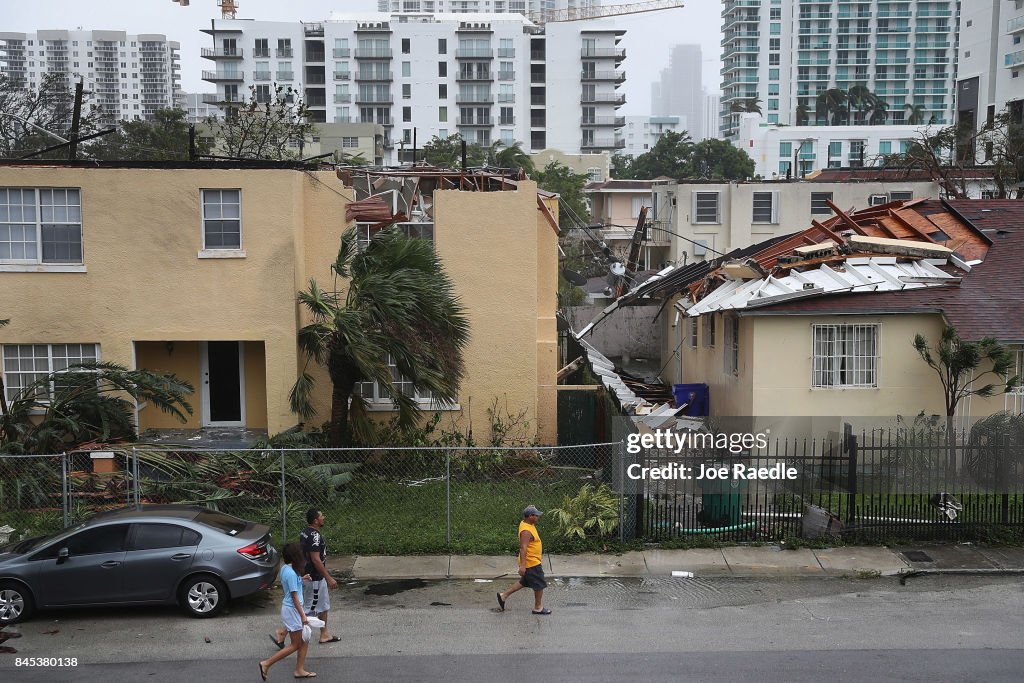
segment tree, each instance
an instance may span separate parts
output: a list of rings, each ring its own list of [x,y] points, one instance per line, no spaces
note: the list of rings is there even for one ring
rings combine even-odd
[[[194,391],[190,384],[174,375],[143,370],[130,370],[114,363],[83,363],[50,373],[23,387],[9,403],[4,399],[0,419],[0,451],[14,453],[58,453],[95,440],[114,441],[134,438],[134,412],[136,403],[145,402],[184,421],[192,409],[185,397]]]
[[[753,97],[733,102],[730,108],[731,112],[736,113],[753,113],[762,114],[761,101],[759,98]]]
[[[332,384],[329,442],[335,447],[368,441],[371,429],[365,401],[356,389],[358,382],[374,381],[391,397],[398,411],[398,423],[404,430],[415,426],[422,412],[413,397],[396,387],[389,358],[400,375],[420,392],[428,392],[440,403],[455,403],[463,373],[462,353],[469,339],[469,325],[450,279],[430,242],[407,237],[393,227],[378,231],[360,251],[355,227],[344,232],[335,262],[331,265],[335,283],[331,290],[322,290],[314,279],[299,296],[299,303],[312,315],[312,322],[299,330],[298,345],[306,357],[306,366],[290,392],[291,409],[307,420],[314,415],[311,399],[315,381],[307,370],[310,362],[325,366]],[[348,279],[346,293],[340,293],[338,279]]]
[[[938,346],[933,350],[924,336],[917,333],[912,344],[921,357],[937,374],[943,390],[947,424],[946,429],[948,443],[952,443],[953,433],[952,422],[960,401],[969,396],[987,397],[1000,393],[1013,391],[1020,381],[1020,376],[1009,376],[1016,360],[1013,353],[992,337],[986,337],[976,342],[963,341],[952,326],[944,326]],[[989,375],[999,379],[998,383],[986,380],[985,384],[977,384]]]
[[[237,107],[229,107],[223,119],[211,116],[207,120],[207,124],[214,133],[216,140],[215,146],[224,156],[247,159],[279,160],[298,159],[301,153],[293,147],[298,141],[300,150],[303,143],[311,140],[317,128],[310,120],[309,110],[303,101],[299,92],[291,87],[275,86],[272,97],[267,101],[257,95],[256,87],[251,85],[249,99]]]
[[[87,153],[90,158],[106,160],[189,160],[189,127],[184,110],[171,108],[154,111],[153,119],[125,122],[117,133],[111,134],[98,139],[95,143],[88,146]],[[210,154],[210,146],[208,141],[197,137],[196,145],[198,154]]]
[[[423,160],[436,167],[452,169],[460,168],[462,164],[462,148],[463,138],[458,132],[445,138],[433,137],[423,147]],[[486,163],[487,155],[483,147],[476,143],[467,143],[466,160],[467,166],[474,167],[482,166]]]
[[[633,165],[633,161],[632,157],[618,154],[614,154],[611,158],[610,165],[610,176],[615,179],[630,179],[634,178]]]
[[[517,142],[500,150],[495,156],[494,161],[497,166],[513,170],[515,172],[520,171],[524,172],[527,176],[531,176],[536,173],[536,169],[532,159],[528,153],[524,151],[520,143]],[[503,144],[498,141],[497,145],[501,146]]]
[[[918,105],[907,103],[903,106],[910,114],[905,118],[908,125],[921,125],[925,123],[925,109],[924,105],[918,104]]]
[[[809,125],[810,116],[807,104],[802,101],[796,108],[795,121],[795,125],[800,126],[804,126]]]
[[[815,112],[818,125],[840,125],[848,116],[847,102],[848,97],[846,92],[838,88],[831,88],[822,92],[817,96]]]
[[[755,170],[754,162],[745,151],[724,140],[714,139],[706,139],[692,146],[685,171],[686,178],[737,180],[753,177]]]
[[[632,163],[633,177],[640,179],[651,179],[662,176],[677,178],[685,177],[688,162],[694,143],[687,132],[681,132],[669,131],[660,137],[651,150],[637,157]]]
[[[23,88],[20,82],[0,72],[0,157],[7,158],[18,157],[59,143],[58,139],[41,131],[41,129],[64,138],[70,138],[74,100],[73,92],[67,87],[66,82],[55,74],[44,74],[37,89]],[[102,113],[95,105],[83,105],[79,129],[79,138],[99,131]],[[68,152],[66,147],[39,156],[36,158],[67,158]]]
[[[578,174],[558,162],[551,162],[540,172],[535,174],[534,178],[540,189],[559,194],[559,223],[561,228],[570,228],[577,227],[580,222],[589,223],[590,215],[586,198],[583,191],[585,186],[589,180],[589,176],[585,174]]]

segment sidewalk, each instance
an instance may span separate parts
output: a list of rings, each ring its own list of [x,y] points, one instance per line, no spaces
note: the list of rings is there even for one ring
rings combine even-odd
[[[785,550],[773,545],[756,547],[740,546],[717,549],[651,550],[612,554],[545,555],[545,571],[549,576],[568,577],[672,577],[674,572],[689,572],[695,577],[750,577],[896,575],[923,570],[1024,571],[1024,548],[982,548],[967,544],[889,548],[878,546]],[[327,565],[332,574],[363,580],[403,579],[495,579],[516,576],[516,556],[440,555],[417,556],[329,556]]]

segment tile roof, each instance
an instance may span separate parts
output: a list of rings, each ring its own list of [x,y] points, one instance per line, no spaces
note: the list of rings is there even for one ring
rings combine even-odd
[[[853,295],[830,295],[814,299],[786,302],[748,312],[755,315],[806,314],[856,314],[941,313],[964,340],[975,341],[986,336],[993,336],[1004,342],[1024,342],[1024,298],[1021,281],[1021,257],[1024,253],[1024,201],[1010,200],[949,200],[942,204],[948,209],[947,215],[956,215],[992,240],[991,247],[986,250],[983,261],[964,274],[960,285],[904,291]],[[928,211],[939,202],[929,202]]]

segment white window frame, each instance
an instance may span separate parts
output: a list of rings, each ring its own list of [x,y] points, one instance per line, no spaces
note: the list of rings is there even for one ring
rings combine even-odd
[[[698,348],[698,341],[699,317],[690,317],[689,344],[690,348],[694,349]]]
[[[810,192],[810,213],[813,215],[830,215],[833,213],[831,208],[824,204],[824,200],[834,201],[834,194],[831,192]],[[816,207],[816,203],[820,203],[820,206]]]
[[[64,370],[70,365],[86,362],[100,362],[100,345],[81,342],[69,342],[67,343],[41,344],[20,344],[16,343],[0,345],[0,371],[4,379],[4,387],[7,400],[12,401],[22,389],[41,377]],[[66,348],[64,355],[54,355],[54,347],[68,347],[69,346],[92,347],[92,357],[86,356],[84,347],[79,349],[80,355],[74,356],[68,355]],[[29,361],[36,364],[45,360],[46,368],[37,368],[12,370],[9,366],[14,362]],[[23,358],[20,354],[22,349],[31,349],[34,354],[39,351],[39,347],[45,347],[45,355],[31,355]],[[53,389],[51,384],[48,398],[52,397]],[[23,376],[28,379],[23,381]]]
[[[703,328],[702,332],[703,340],[703,344],[705,348],[715,348],[716,326],[714,315],[711,313],[707,313],[703,316]]]
[[[653,203],[651,195],[639,197],[633,197],[631,203],[631,217],[635,219],[639,217],[641,207],[647,206],[648,210],[648,218],[650,218],[650,212],[653,208]]]
[[[708,192],[692,191],[692,217],[691,224],[721,224],[721,198],[719,192]],[[707,206],[701,207],[701,203],[710,201],[713,196],[715,205],[714,210],[714,219],[711,221],[707,215]],[[703,219],[700,215],[701,211],[705,213]]]
[[[399,373],[392,357],[388,355],[388,362],[396,388],[407,386],[413,391],[412,396],[417,404],[421,407],[433,410],[461,410],[461,406],[457,404],[447,404],[435,399],[430,392],[423,394]],[[377,381],[365,381],[357,383],[354,389],[354,393],[361,396],[371,411],[393,411],[397,409],[392,397],[384,395],[383,389]]]
[[[876,323],[866,324],[813,324],[811,342],[812,359],[811,368],[811,388],[822,389],[877,388],[880,357],[880,325]]]
[[[242,190],[238,188],[200,188],[200,236],[202,248],[198,254],[198,258],[245,258],[242,207]],[[207,206],[214,206],[213,202],[207,203],[207,192],[238,192],[238,214],[237,218],[239,230],[239,242],[237,247],[207,246],[207,235],[206,220],[222,220],[224,216],[207,216]],[[220,206],[226,205],[222,200],[216,204]],[[228,216],[228,220],[235,220],[235,217]]]
[[[13,230],[15,226],[30,226],[34,233],[35,256],[31,258],[13,258],[0,259],[0,272],[85,272],[84,255],[84,237],[81,192],[80,187],[0,187],[7,197],[7,191],[31,192],[34,215],[32,221],[25,221],[23,215],[19,221],[12,221],[7,211],[0,211],[0,226],[6,226]],[[65,226],[78,228],[78,241],[82,258],[77,261],[43,260],[44,241],[43,236],[43,226]],[[60,221],[44,221],[43,212],[42,193],[48,191],[60,191],[66,193],[76,193],[77,204],[67,203],[58,206],[71,212]],[[77,212],[77,221],[67,219],[73,217]],[[48,208],[59,208],[51,203]],[[12,205],[4,204],[5,209]]]
[[[779,224],[778,210],[779,206],[779,194],[776,190],[769,192],[752,192],[752,224]],[[757,206],[759,195],[762,201],[766,195],[770,201],[769,213],[768,220],[759,219],[757,215],[758,206]]]

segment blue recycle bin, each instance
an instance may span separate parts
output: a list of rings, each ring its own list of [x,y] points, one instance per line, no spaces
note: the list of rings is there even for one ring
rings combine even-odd
[[[673,384],[673,393],[676,407],[680,407],[684,404],[689,404],[684,413],[688,416],[708,416],[710,403],[709,398],[709,388],[707,384],[699,383],[687,383],[685,384]]]

